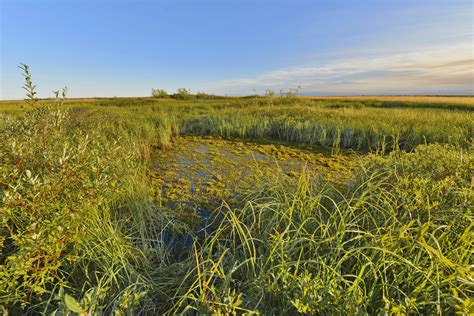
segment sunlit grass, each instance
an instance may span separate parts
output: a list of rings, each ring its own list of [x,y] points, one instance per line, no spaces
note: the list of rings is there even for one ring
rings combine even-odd
[[[0,214],[0,307],[12,314],[64,312],[172,314],[181,313],[343,314],[470,313],[473,307],[471,266],[472,238],[473,113],[469,110],[428,108],[412,104],[393,108],[355,101],[314,100],[258,97],[192,101],[153,100],[149,99],[65,100],[64,105],[44,106],[49,102],[21,108],[16,102],[0,104]],[[223,201],[212,213],[207,234],[197,234],[179,211],[156,201],[151,175],[153,152],[172,149],[174,139],[181,134],[202,135],[256,140],[260,143],[278,141],[293,144],[326,146],[325,152],[353,149],[356,169],[337,178],[304,171],[297,176],[263,176],[245,191],[245,198]],[[171,242],[183,236],[192,236],[189,247],[176,251]]]

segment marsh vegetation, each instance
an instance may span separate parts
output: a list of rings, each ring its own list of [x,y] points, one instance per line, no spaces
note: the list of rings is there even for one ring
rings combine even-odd
[[[11,314],[37,313],[72,314],[242,314],[428,314],[473,313],[472,268],[473,235],[474,99],[450,104],[449,99],[398,101],[381,99],[317,99],[269,95],[238,98],[176,98],[99,99],[0,103],[0,251],[0,307]]]

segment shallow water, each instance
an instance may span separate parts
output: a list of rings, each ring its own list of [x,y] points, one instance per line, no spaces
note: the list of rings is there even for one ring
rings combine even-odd
[[[152,159],[151,173],[156,191],[155,198],[160,205],[173,209],[184,209],[191,208],[194,214],[203,209],[208,210],[221,204],[224,200],[231,203],[237,198],[244,195],[260,183],[270,178],[287,177],[298,177],[303,170],[320,174],[325,177],[331,177],[348,171],[349,162],[353,159],[353,155],[347,154],[332,155],[330,150],[322,148],[311,148],[307,147],[297,148],[281,144],[275,144],[248,142],[207,137],[186,136],[175,139],[172,148],[168,150],[155,152]]]
[[[155,203],[170,211],[176,219],[190,227],[190,232],[181,234],[169,233],[169,244],[179,253],[191,246],[195,238],[202,238],[212,230],[217,221],[213,217],[213,211],[224,202],[231,206],[243,202],[247,194],[269,180],[275,181],[299,177],[303,171],[320,175],[327,178],[340,177],[349,171],[350,162],[356,157],[348,153],[333,155],[330,149],[314,147],[296,147],[283,144],[248,142],[207,137],[186,136],[175,139],[171,149],[157,151],[153,154],[150,173],[153,184]]]

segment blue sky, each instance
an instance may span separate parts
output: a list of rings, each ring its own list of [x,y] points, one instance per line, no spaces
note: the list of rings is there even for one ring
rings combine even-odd
[[[181,87],[218,94],[243,95],[273,89],[277,91],[302,86],[302,94],[329,95],[391,94],[474,94],[473,27],[473,1],[358,1],[240,0],[203,1],[77,0],[1,0],[1,65],[0,99],[23,98],[22,81],[17,65],[21,62],[30,65],[41,97],[51,96],[51,91],[67,85],[72,97],[115,96],[147,96],[152,88],[162,88],[172,92]]]

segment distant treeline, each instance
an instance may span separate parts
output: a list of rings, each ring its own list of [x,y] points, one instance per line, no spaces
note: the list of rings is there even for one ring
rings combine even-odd
[[[219,96],[202,92],[197,92],[196,94],[192,94],[189,89],[183,88],[179,88],[175,93],[169,94],[166,90],[162,89],[155,89],[153,88],[151,92],[152,97],[157,98],[168,98],[180,100],[206,99],[219,99],[226,98],[226,96]],[[254,94],[242,97],[240,98],[269,98],[271,99],[277,97],[295,97],[298,93],[301,88],[299,85],[297,88],[294,88],[287,91],[280,90],[279,95],[274,91],[270,89],[266,90],[264,95],[259,95],[254,89]]]
[[[171,93],[171,94],[166,91],[162,89],[152,89],[151,93],[153,98],[169,98],[179,100],[207,99],[205,100],[212,99],[216,99],[223,98],[225,97],[205,93],[203,92],[197,92],[196,94],[192,94],[189,89],[183,88],[179,88],[175,93]]]

